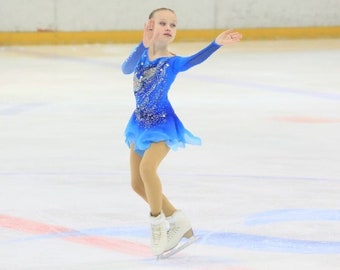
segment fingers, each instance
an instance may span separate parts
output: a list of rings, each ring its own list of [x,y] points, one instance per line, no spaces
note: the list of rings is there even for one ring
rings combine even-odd
[[[230,39],[237,41],[235,40],[241,40],[242,38],[242,34],[237,32],[233,32],[229,34]]]
[[[238,42],[242,39],[242,34],[238,32],[234,32],[234,30],[233,29],[229,29],[223,32],[216,38],[216,42],[221,45],[225,45],[233,43]]]
[[[151,19],[144,24],[144,28],[143,41],[145,47],[149,47],[151,44],[153,39],[154,31],[154,21],[155,20]]]
[[[241,34],[238,32],[234,32],[234,30],[233,29],[229,29],[225,31],[224,30],[223,34],[225,38],[230,39],[237,39],[242,38],[242,34]]]
[[[223,33],[227,35],[227,34],[231,34],[234,30],[235,29],[229,29],[223,32]]]
[[[145,28],[144,28],[145,30],[151,32],[149,31],[153,31],[154,25],[154,21],[153,19],[149,19],[147,23],[145,24]]]

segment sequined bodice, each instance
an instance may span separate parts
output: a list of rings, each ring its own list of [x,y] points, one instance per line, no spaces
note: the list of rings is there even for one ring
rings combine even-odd
[[[174,112],[168,99],[168,92],[173,81],[176,75],[171,73],[169,61],[169,58],[161,58],[154,61],[149,61],[146,56],[143,56],[136,68],[134,76],[134,93],[136,101],[136,105],[135,114],[138,121],[145,127],[149,127],[164,122],[168,113]]]

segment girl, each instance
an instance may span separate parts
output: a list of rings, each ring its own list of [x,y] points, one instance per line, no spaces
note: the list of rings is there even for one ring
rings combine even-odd
[[[200,139],[196,137],[185,128],[175,113],[168,99],[168,92],[178,73],[184,71],[204,61],[219,48],[224,45],[235,43],[241,40],[242,34],[230,30],[224,31],[211,43],[204,49],[189,57],[176,56],[168,50],[168,45],[175,39],[176,33],[177,17],[173,10],[166,8],[162,8],[152,11],[144,28],[143,39],[123,64],[121,69],[125,75],[133,73],[134,93],[136,101],[136,107],[125,130],[126,142],[130,149],[131,184],[134,191],[139,195],[149,204],[150,210],[151,236],[151,247],[154,255],[158,256],[176,246],[183,237],[192,237],[193,233],[190,223],[182,211],[176,209],[162,192],[162,186],[156,170],[166,156],[170,149],[176,149],[187,144],[200,144]],[[169,225],[169,230],[167,230],[167,221]]]

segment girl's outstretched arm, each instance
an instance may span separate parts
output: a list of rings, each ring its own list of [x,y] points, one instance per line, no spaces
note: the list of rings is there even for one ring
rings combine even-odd
[[[218,35],[214,41],[205,48],[193,55],[188,57],[178,57],[178,58],[175,64],[175,68],[179,71],[184,71],[190,68],[203,62],[204,61],[212,54],[223,45],[232,44],[238,42],[242,39],[242,34],[241,34],[230,29],[225,31]]]

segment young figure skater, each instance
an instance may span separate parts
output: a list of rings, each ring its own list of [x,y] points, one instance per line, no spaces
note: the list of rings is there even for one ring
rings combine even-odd
[[[143,40],[135,49],[122,65],[122,70],[124,74],[134,73],[133,80],[133,85],[136,102],[136,107],[128,123],[125,131],[126,141],[130,149],[131,184],[134,191],[139,195],[149,204],[150,210],[151,236],[151,247],[154,255],[159,256],[164,252],[173,249],[183,237],[189,238],[194,235],[189,221],[182,211],[176,209],[162,192],[162,185],[157,173],[157,168],[168,153],[170,148],[174,150],[187,144],[200,144],[200,139],[196,137],[185,128],[175,113],[168,99],[168,92],[178,73],[185,71],[194,66],[201,63],[223,45],[232,44],[241,40],[242,34],[230,30],[224,31],[204,49],[189,57],[176,56],[168,50],[168,45],[175,39],[176,33],[177,17],[173,10],[166,8],[162,8],[152,11],[147,22],[144,27]],[[167,231],[167,222],[170,226]]]

